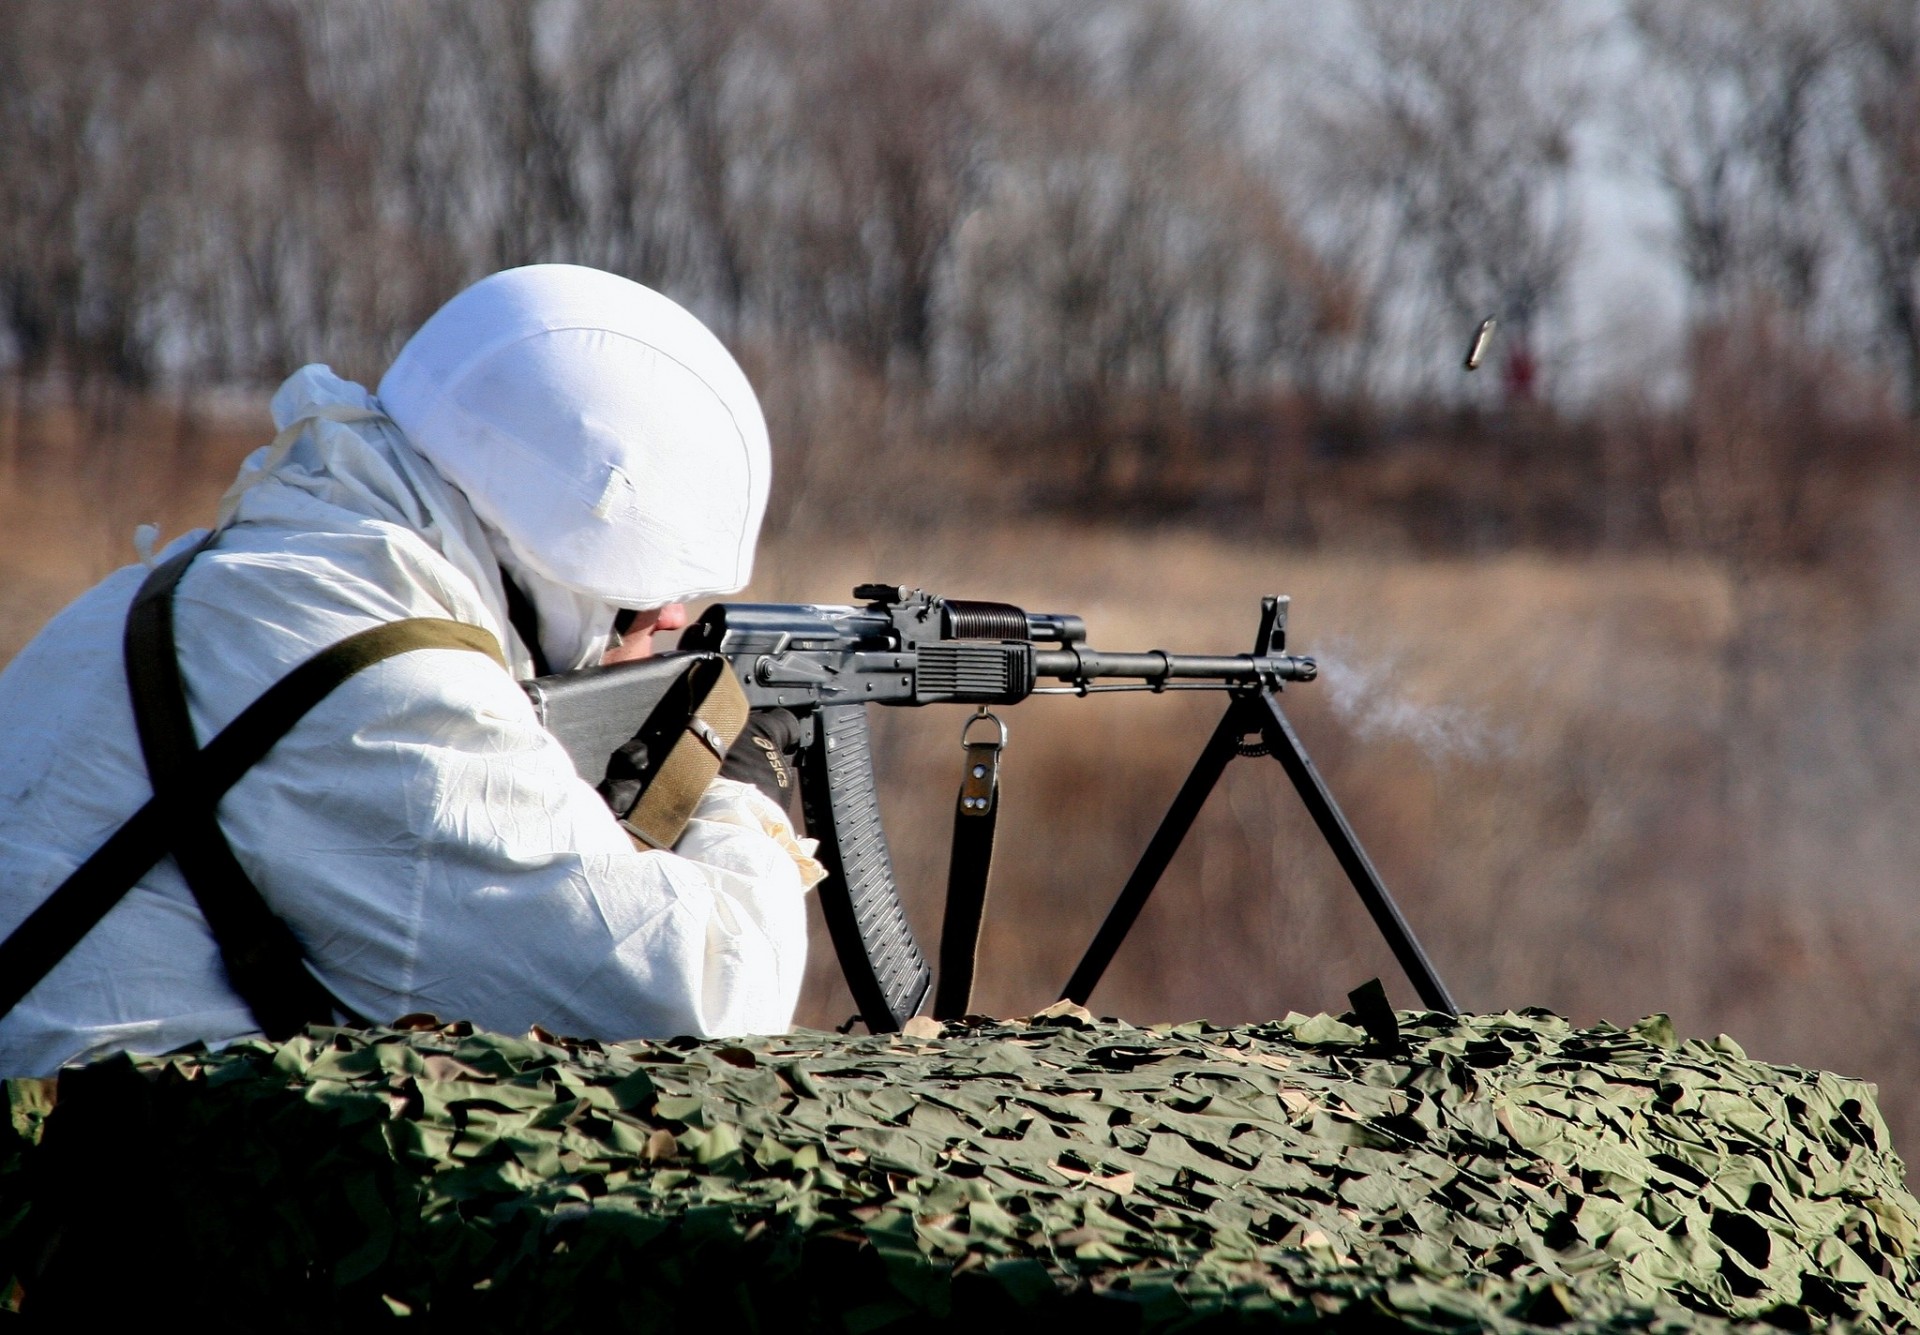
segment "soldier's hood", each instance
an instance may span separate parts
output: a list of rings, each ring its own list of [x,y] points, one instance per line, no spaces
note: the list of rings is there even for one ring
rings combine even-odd
[[[737,590],[748,581],[771,474],[767,432],[756,397],[733,357],[698,319],[673,301],[631,280],[577,265],[536,265],[493,274],[448,301],[406,344],[377,388],[378,405],[441,475],[462,493],[487,531],[495,554],[537,607],[548,660],[559,670],[586,654],[585,640],[605,636],[614,608],[651,608]],[[587,625],[605,607],[607,624]]]

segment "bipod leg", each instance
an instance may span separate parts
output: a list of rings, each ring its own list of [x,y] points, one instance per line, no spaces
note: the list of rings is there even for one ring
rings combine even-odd
[[[1120,947],[1228,763],[1235,757],[1240,737],[1264,726],[1264,718],[1248,709],[1247,700],[1237,697],[1230,705],[1107,916],[1064,989],[1061,999],[1084,1006]]]
[[[1259,716],[1257,724],[1270,751],[1281,764],[1423,1003],[1430,1009],[1457,1015],[1457,1006],[1344,817],[1270,689],[1264,689],[1247,700]]]

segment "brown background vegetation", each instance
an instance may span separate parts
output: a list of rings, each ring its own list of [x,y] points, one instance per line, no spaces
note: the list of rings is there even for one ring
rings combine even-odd
[[[1100,646],[1240,649],[1266,592],[1295,596],[1295,643],[1328,671],[1287,697],[1308,744],[1455,991],[1474,1009],[1545,1004],[1583,1020],[1671,1010],[1684,1032],[1728,1031],[1757,1054],[1876,1078],[1900,1136],[1920,1133],[1920,728],[1915,409],[1920,406],[1920,18],[1910,3],[1342,6],[1307,39],[1295,9],[1179,4],[337,2],[22,0],[0,15],[0,661],[87,583],[129,558],[132,525],[194,526],[267,427],[264,386],[308,359],[371,379],[422,317],[470,278],[505,264],[562,258],[623,271],[689,302],[742,351],[769,408],[780,479],[754,596],[835,601],[869,577],[1084,614]],[[1369,975],[1412,999],[1270,762],[1238,761],[1094,1004],[1137,1020],[1334,1008]],[[1206,697],[1037,700],[1013,710],[1002,838],[978,998],[1009,1013],[1051,1000],[1212,724]],[[1676,327],[1641,356],[1601,356],[1577,303],[1601,129],[1620,175],[1658,208]],[[897,710],[879,722],[888,824],[924,940],[935,933],[960,717]],[[850,1008],[822,943],[801,1019],[837,1023]],[[1467,332],[1488,312],[1504,321],[1487,371],[1460,372]]]

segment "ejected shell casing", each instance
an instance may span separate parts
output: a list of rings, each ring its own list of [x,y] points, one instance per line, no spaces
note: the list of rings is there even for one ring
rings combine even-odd
[[[1472,339],[1464,361],[1464,369],[1468,371],[1476,370],[1481,364],[1497,323],[1496,317],[1489,316],[1480,323]]]

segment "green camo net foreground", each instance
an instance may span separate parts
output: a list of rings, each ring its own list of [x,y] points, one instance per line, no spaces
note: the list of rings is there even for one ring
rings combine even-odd
[[[915,1022],[913,1035],[595,1044],[476,1033],[466,1026],[311,1031],[284,1044],[100,1064],[52,1081],[10,1081],[11,1129],[0,1152],[0,1306],[55,1316],[124,1306],[191,1314],[212,1328],[360,1329],[372,1325],[538,1330],[1174,1330],[1314,1324],[1344,1330],[1569,1330],[1920,1325],[1920,1215],[1867,1084],[1750,1061],[1732,1041],[1677,1041],[1666,1019],[1581,1029],[1545,1012],[1461,1018],[1402,1013],[1397,1039],[1321,1015],[1228,1029],[1199,1023],[1143,1029],[1059,1009],[1022,1021]]]

